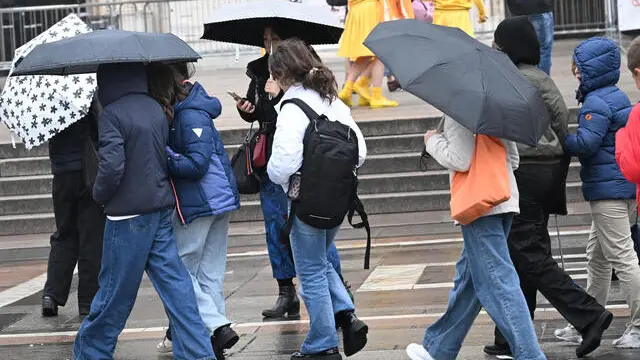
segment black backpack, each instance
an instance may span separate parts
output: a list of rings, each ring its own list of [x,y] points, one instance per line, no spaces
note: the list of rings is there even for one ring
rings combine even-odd
[[[297,200],[292,200],[291,209],[286,226],[281,235],[281,241],[288,245],[293,216],[297,216],[303,222],[315,228],[324,229],[332,229],[341,225],[346,215],[350,224],[355,228],[365,228],[367,232],[367,245],[365,255],[365,269],[369,268],[370,249],[371,243],[369,222],[362,203],[357,195],[358,180],[357,175],[357,167],[359,158],[358,139],[356,133],[349,126],[336,121],[331,121],[324,115],[319,115],[301,99],[290,99],[283,101],[281,107],[289,103],[297,105],[306,115],[311,120],[304,136],[303,164],[300,170],[301,175]],[[359,215],[362,222],[354,225],[352,221],[355,212]]]

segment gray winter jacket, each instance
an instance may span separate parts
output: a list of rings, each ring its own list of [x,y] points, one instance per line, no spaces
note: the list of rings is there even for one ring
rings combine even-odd
[[[562,95],[554,82],[547,74],[532,65],[522,63],[518,66],[522,75],[534,85],[538,90],[546,106],[551,118],[551,124],[536,146],[531,146],[518,143],[518,148],[521,164],[535,162],[555,162],[560,161],[564,154],[563,148],[568,132],[569,111],[565,103]]]

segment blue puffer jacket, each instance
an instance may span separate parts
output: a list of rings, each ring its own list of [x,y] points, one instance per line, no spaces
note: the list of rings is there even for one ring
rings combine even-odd
[[[175,116],[170,133],[168,153],[169,153],[169,170],[173,180],[178,199],[178,210],[183,222],[187,224],[200,217],[218,215],[238,209],[240,205],[239,195],[229,160],[219,133],[215,128],[212,120],[221,114],[221,105],[218,99],[214,97],[210,97],[199,83],[185,85],[191,88],[189,97],[174,106]]]
[[[615,133],[625,126],[632,107],[628,98],[616,85],[619,80],[621,63],[619,50],[615,43],[607,39],[593,38],[583,42],[575,49],[574,58],[581,77],[581,83],[577,92],[578,101],[583,103],[579,116],[579,125],[577,133],[569,135],[566,140],[566,149],[570,155],[579,157],[582,166],[581,171],[582,188],[584,197],[587,201],[618,199],[635,199],[635,186],[627,181],[622,174],[615,160]]]

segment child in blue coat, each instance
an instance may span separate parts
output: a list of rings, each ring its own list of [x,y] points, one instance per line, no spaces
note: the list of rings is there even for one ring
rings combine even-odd
[[[573,72],[580,82],[576,98],[583,104],[579,114],[579,126],[576,134],[569,134],[566,140],[567,153],[580,159],[582,188],[585,199],[591,204],[592,226],[587,245],[587,269],[588,275],[587,292],[601,304],[606,304],[610,286],[612,267],[621,281],[631,312],[631,324],[621,338],[613,342],[614,346],[621,348],[640,348],[640,315],[640,270],[634,250],[630,227],[630,214],[636,210],[635,185],[625,179],[615,159],[615,142],[616,132],[625,126],[632,108],[628,96],[615,85],[619,82],[621,62],[620,52],[616,44],[610,40],[602,38],[591,38],[580,44],[575,50],[573,58]],[[556,331],[556,336],[562,339],[574,339],[579,342],[580,337],[572,327]]]

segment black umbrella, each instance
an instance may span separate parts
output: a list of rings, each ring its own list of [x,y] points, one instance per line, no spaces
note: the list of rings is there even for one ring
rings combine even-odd
[[[118,63],[179,62],[184,61],[190,62],[198,60],[201,56],[187,44],[173,34],[144,33],[115,30],[100,30],[54,42],[39,45],[17,64],[11,76],[22,75],[60,75],[90,73],[96,72],[98,65]]]
[[[549,115],[538,91],[529,81],[524,78],[506,55],[471,38],[460,29],[438,26],[415,20],[399,20],[380,24],[373,30],[364,43],[390,70],[400,82],[402,88],[429,103],[454,119],[474,133],[495,136],[534,146],[549,126]]]
[[[265,27],[274,27],[275,32],[283,39],[297,37],[311,45],[328,44],[335,44],[339,42],[343,29],[338,18],[333,14],[328,6],[322,6],[278,0],[264,0],[237,4],[226,5],[215,12],[213,17],[204,25],[204,32],[203,39],[262,47],[264,43],[263,35]]]

